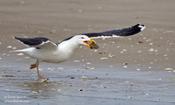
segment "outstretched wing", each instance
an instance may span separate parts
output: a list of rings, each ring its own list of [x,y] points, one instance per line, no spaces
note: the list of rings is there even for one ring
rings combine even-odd
[[[145,26],[141,24],[136,24],[136,25],[126,28],[120,29],[116,29],[102,32],[92,33],[82,33],[83,35],[87,35],[87,36],[95,39],[96,38],[109,38],[114,37],[125,36],[129,36],[134,35],[144,30],[145,28]]]
[[[39,49],[42,48],[49,48],[47,49],[53,48],[57,48],[57,45],[53,42],[48,39],[49,38],[41,37],[28,38],[24,38],[16,37],[14,38],[26,45],[31,47],[35,47]]]

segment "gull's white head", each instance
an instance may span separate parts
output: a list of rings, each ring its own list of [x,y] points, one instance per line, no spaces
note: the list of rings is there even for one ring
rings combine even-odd
[[[99,48],[99,47],[94,40],[85,35],[77,35],[72,38],[80,45],[83,45],[91,49],[95,49]]]

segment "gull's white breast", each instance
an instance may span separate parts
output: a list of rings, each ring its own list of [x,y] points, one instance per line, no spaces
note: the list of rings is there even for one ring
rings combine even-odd
[[[29,48],[23,49],[22,50],[18,50],[19,52],[23,52],[23,53],[28,55],[29,56],[33,58],[38,59],[41,61],[53,63],[57,63],[65,61],[70,58],[70,56],[73,54],[70,52],[66,52],[64,49],[63,51],[58,49],[37,49],[33,47]]]

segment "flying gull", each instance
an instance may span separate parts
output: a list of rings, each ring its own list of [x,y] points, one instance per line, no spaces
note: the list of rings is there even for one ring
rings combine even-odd
[[[105,38],[122,37],[134,35],[144,30],[145,28],[146,27],[142,24],[137,24],[135,25],[130,27],[119,29],[115,29],[102,32],[88,33],[83,33],[76,35],[70,37],[65,39],[59,43],[58,44],[53,42],[49,39],[45,37],[39,37],[27,38],[15,37],[17,40],[28,46],[28,47],[24,49],[17,50],[14,52],[20,52],[25,54],[31,57],[32,58],[36,59],[36,62],[33,64],[31,64],[30,69],[32,69],[36,68],[37,72],[38,79],[37,80],[41,82],[46,81],[49,79],[40,74],[39,69],[39,63],[41,62],[56,63],[60,63],[65,61],[69,59],[78,47],[82,45],[87,47],[91,49],[95,49],[99,48],[99,47],[95,41],[94,40],[94,39],[101,38]]]

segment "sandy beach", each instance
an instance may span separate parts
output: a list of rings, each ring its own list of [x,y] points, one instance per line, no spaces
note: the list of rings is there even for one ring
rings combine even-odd
[[[52,104],[65,105],[148,105],[175,105],[175,64],[175,25],[174,21],[175,17],[175,13],[174,0],[89,0],[9,0],[0,0],[0,83],[0,105],[48,105]],[[81,33],[88,32],[98,32],[116,28],[123,28],[137,24],[138,23],[142,23],[147,27],[143,32],[131,37],[109,39],[103,40],[98,39],[97,42],[101,47],[97,50],[91,50],[84,47],[78,49],[72,58],[66,62],[58,64],[42,63],[40,67],[43,74],[50,78],[48,83],[38,83],[35,81],[36,77],[36,72],[29,69],[30,64],[34,63],[34,60],[20,53],[12,53],[13,50],[26,47],[12,38],[18,36],[22,37],[27,36],[31,37],[36,36],[44,36],[57,43],[67,37]]]

